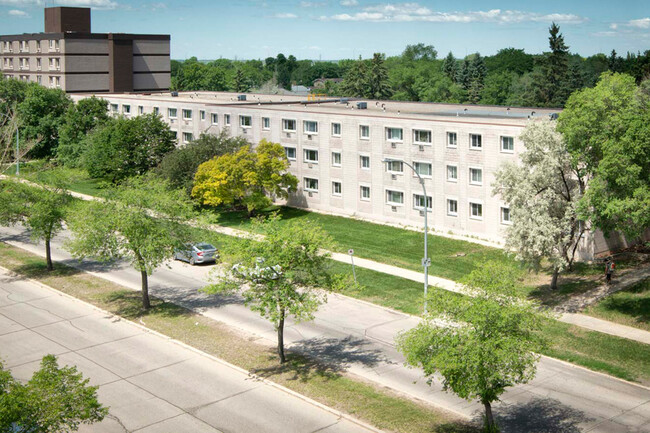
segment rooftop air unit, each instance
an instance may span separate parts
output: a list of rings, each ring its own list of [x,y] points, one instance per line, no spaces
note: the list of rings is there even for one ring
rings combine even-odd
[[[178,97],[178,92],[176,91],[172,91],[171,94],[172,97]]]
[[[237,99],[239,100],[237,101],[246,101],[246,99],[247,99],[245,94],[241,94],[243,95],[238,95]]]
[[[367,109],[367,102],[357,102],[356,107],[357,105],[357,109]]]

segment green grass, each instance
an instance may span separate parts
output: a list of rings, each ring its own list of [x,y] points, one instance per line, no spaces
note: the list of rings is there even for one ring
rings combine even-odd
[[[633,286],[615,293],[600,301],[596,304],[586,309],[583,313],[606,320],[650,331],[650,279],[646,279]]]

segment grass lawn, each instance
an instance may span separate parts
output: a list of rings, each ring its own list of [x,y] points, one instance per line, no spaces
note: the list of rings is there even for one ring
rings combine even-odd
[[[650,279],[646,279],[627,289],[615,293],[600,301],[596,304],[586,309],[584,313],[595,317],[629,326],[636,327],[650,332]]]
[[[309,358],[290,353],[288,363],[280,365],[274,349],[251,341],[220,323],[173,304],[152,297],[152,308],[146,312],[141,309],[141,299],[139,293],[94,276],[57,263],[54,272],[48,273],[43,259],[19,249],[0,243],[0,260],[3,266],[130,320],[144,323],[148,327],[239,366],[334,408],[353,415],[381,429],[398,432],[411,433],[429,432],[434,433],[473,433],[479,431],[475,427],[467,425],[449,413],[403,397],[383,387],[372,384],[341,372],[330,366],[320,364]]]

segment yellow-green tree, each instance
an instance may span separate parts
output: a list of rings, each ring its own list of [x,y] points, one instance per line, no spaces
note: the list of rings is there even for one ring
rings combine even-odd
[[[235,153],[226,154],[212,159],[200,165],[195,176],[194,185],[191,195],[204,205],[217,206],[221,205],[245,207],[250,215],[257,211],[269,206],[272,202],[271,197],[287,198],[290,193],[296,190],[298,182],[296,177],[288,173],[289,163],[283,147],[279,144],[262,140],[253,151],[248,145],[243,147]]]

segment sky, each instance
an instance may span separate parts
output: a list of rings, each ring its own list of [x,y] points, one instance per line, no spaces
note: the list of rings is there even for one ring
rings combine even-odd
[[[523,0],[459,0],[449,1],[387,2],[380,0],[174,0],[144,1],[116,0],[0,0],[0,35],[39,32],[43,30],[43,6],[71,6],[92,7],[92,32],[155,33],[171,34],[171,55],[175,60],[195,56],[200,59],[261,59],[281,53],[295,55],[298,59],[333,60],[346,58],[369,57],[375,52],[382,52],[389,56],[399,54],[407,44],[423,43],[434,46],[442,58],[451,50],[457,58],[476,52],[489,56],[506,47],[521,48],[532,54],[548,51],[548,26],[554,21],[558,24],[571,51],[586,56],[601,52],[610,53],[613,48],[620,54],[650,49],[650,0],[538,0],[534,2]]]

